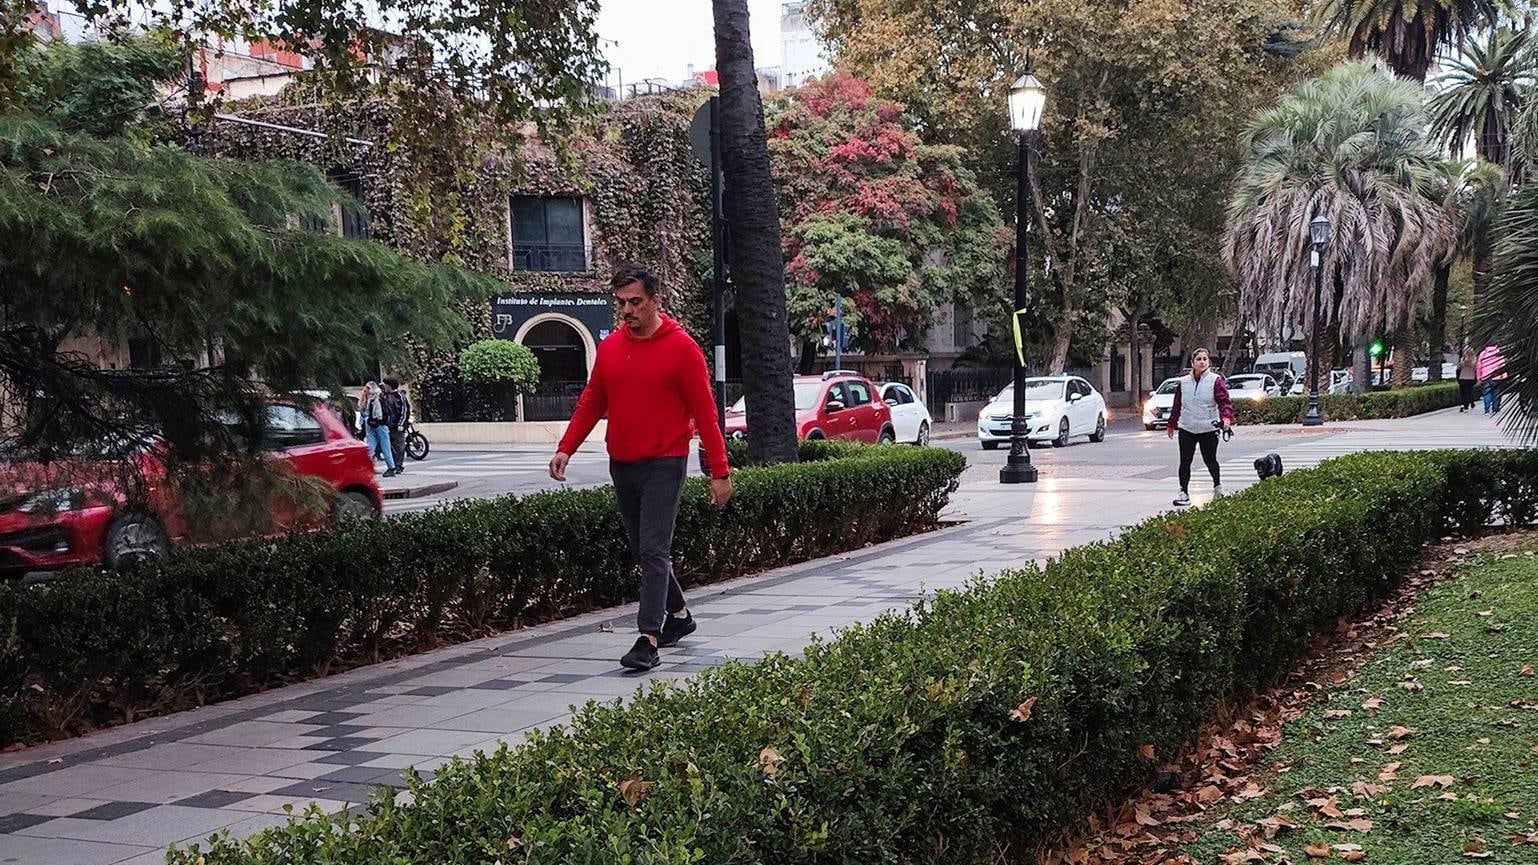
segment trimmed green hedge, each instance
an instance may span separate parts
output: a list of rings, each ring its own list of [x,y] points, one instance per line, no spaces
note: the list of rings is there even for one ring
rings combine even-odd
[[[0,729],[5,742],[52,737],[235,696],[342,667],[632,600],[638,588],[610,487],[461,502],[377,523],[359,523],[336,531],[178,551],[165,563],[122,574],[87,572],[45,584],[0,586],[0,627],[8,637],[0,652]],[[858,446],[820,441],[803,446],[804,463],[734,472],[735,495],[725,510],[709,506],[703,478],[685,483],[674,549],[678,578],[687,586],[837,553],[933,527],[966,465],[963,456],[942,449]]]
[[[1354,394],[1320,395],[1321,411],[1327,421],[1337,421],[1405,417],[1460,405],[1457,383],[1433,383],[1401,389]],[[1307,403],[1307,396],[1270,397],[1262,401],[1235,401],[1236,424],[1283,424],[1300,423]]]
[[[1083,817],[1089,807],[1150,779],[1158,763],[1139,756],[1145,745],[1167,757],[1222,703],[1253,690],[1287,667],[1309,641],[1398,582],[1425,542],[1449,531],[1478,529],[1494,518],[1526,523],[1538,517],[1538,452],[1518,451],[1357,455],[1289,474],[1208,506],[1149,519],[1113,541],[1076,548],[1044,567],[1032,566],[809,645],[802,660],[776,656],[752,666],[728,664],[675,687],[655,687],[625,705],[589,705],[570,724],[533,737],[525,747],[444,765],[434,782],[410,784],[415,804],[400,806],[382,797],[345,832],[317,814],[245,841],[222,839],[209,849],[175,851],[173,865],[318,865],[322,863],[850,863],[959,863],[993,860],[998,849],[1029,850]]]

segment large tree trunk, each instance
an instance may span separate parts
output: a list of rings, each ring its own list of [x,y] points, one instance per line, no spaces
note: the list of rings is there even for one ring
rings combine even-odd
[[[1068,321],[1052,324],[1048,345],[1045,373],[1049,375],[1059,375],[1064,372],[1072,335],[1072,323],[1070,318]]]
[[[1372,360],[1368,353],[1368,342],[1359,341],[1352,347],[1352,359],[1353,379],[1352,392],[1358,394],[1364,393],[1371,389],[1373,370]]]
[[[729,257],[741,335],[744,394],[750,424],[748,428],[748,457],[755,463],[794,462],[797,458],[790,336],[787,317],[777,190],[772,177],[750,36],[747,0],[712,0],[719,87],[725,218],[731,227]]]
[[[1430,357],[1428,365],[1429,381],[1441,381],[1446,332],[1447,299],[1451,262],[1436,269],[1429,328]]]
[[[1412,382],[1412,371],[1415,365],[1414,354],[1412,346],[1412,331],[1408,326],[1395,332],[1391,339],[1393,349],[1391,358],[1393,365],[1390,371],[1390,388],[1398,389],[1410,386]]]

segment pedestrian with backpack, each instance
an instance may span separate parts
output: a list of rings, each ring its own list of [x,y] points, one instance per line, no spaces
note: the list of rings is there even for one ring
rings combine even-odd
[[[405,451],[406,429],[409,423],[410,411],[410,404],[401,388],[400,382],[394,378],[385,378],[384,383],[384,399],[388,424],[390,444],[396,475],[403,474],[405,470]]]
[[[567,464],[601,417],[608,416],[606,442],[617,505],[633,556],[641,571],[638,640],[619,662],[628,670],[647,671],[660,663],[658,649],[674,645],[697,628],[672,568],[672,539],[692,441],[690,422],[697,427],[711,477],[709,496],[712,505],[724,506],[733,494],[723,436],[717,424],[715,401],[702,350],[675,320],[661,313],[658,278],[640,267],[622,267],[611,278],[611,290],[623,324],[601,342],[591,374],[548,469],[553,480],[565,481]]]
[[[391,477],[398,473],[390,440],[387,412],[382,392],[377,389],[368,390],[365,404],[361,407],[365,432],[365,441],[371,453],[381,454],[387,466],[383,477]]]
[[[1190,354],[1190,373],[1179,378],[1168,422],[1168,437],[1179,437],[1179,493],[1172,503],[1177,506],[1190,505],[1188,489],[1194,453],[1199,449],[1213,482],[1215,499],[1223,495],[1219,465],[1216,457],[1220,433],[1231,437],[1234,414],[1226,383],[1223,377],[1210,369],[1210,354],[1206,348],[1197,348]]]

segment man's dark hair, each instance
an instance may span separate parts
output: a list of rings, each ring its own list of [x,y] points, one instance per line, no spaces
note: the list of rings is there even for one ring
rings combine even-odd
[[[658,278],[644,267],[626,264],[619,267],[613,274],[610,281],[611,290],[617,289],[634,282],[640,282],[648,297],[656,297],[659,291],[660,285]]]
[[[384,378],[384,383],[392,389],[398,389],[400,385],[398,380],[394,378]]]

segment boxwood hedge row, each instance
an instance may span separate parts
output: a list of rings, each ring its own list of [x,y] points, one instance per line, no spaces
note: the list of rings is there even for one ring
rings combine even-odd
[[[638,587],[610,488],[598,488],[461,502],[376,523],[359,523],[336,531],[178,551],[164,563],[124,573],[82,572],[45,584],[0,587],[0,737],[5,742],[52,737],[222,699],[393,655],[632,600]],[[933,527],[966,464],[960,455],[941,449],[857,446],[815,441],[802,446],[803,463],[735,472],[736,495],[725,510],[708,505],[704,480],[690,480],[683,494],[674,548],[678,577],[685,584],[723,579],[854,548]]]
[[[1360,394],[1320,394],[1321,411],[1327,420],[1354,420],[1405,417],[1459,405],[1457,383],[1433,383],[1413,387]],[[1288,424],[1301,422],[1307,400],[1306,396],[1270,397],[1262,401],[1235,401],[1236,424]]]
[[[1020,855],[1082,817],[1091,805],[1140,784],[1221,702],[1256,688],[1280,671],[1316,636],[1399,581],[1424,542],[1449,531],[1477,530],[1490,522],[1531,523],[1538,517],[1538,453],[1524,451],[1359,455],[1288,474],[1206,507],[1152,518],[1109,542],[1072,549],[1044,567],[1026,567],[812,644],[800,660],[777,656],[751,666],[728,664],[676,687],[657,686],[624,705],[588,705],[571,722],[513,748],[445,765],[432,783],[411,783],[411,805],[383,797],[346,825],[315,814],[247,840],[219,839],[211,848],[173,851],[172,865],[297,865],[387,863],[962,863],[989,860],[1006,845]]]

